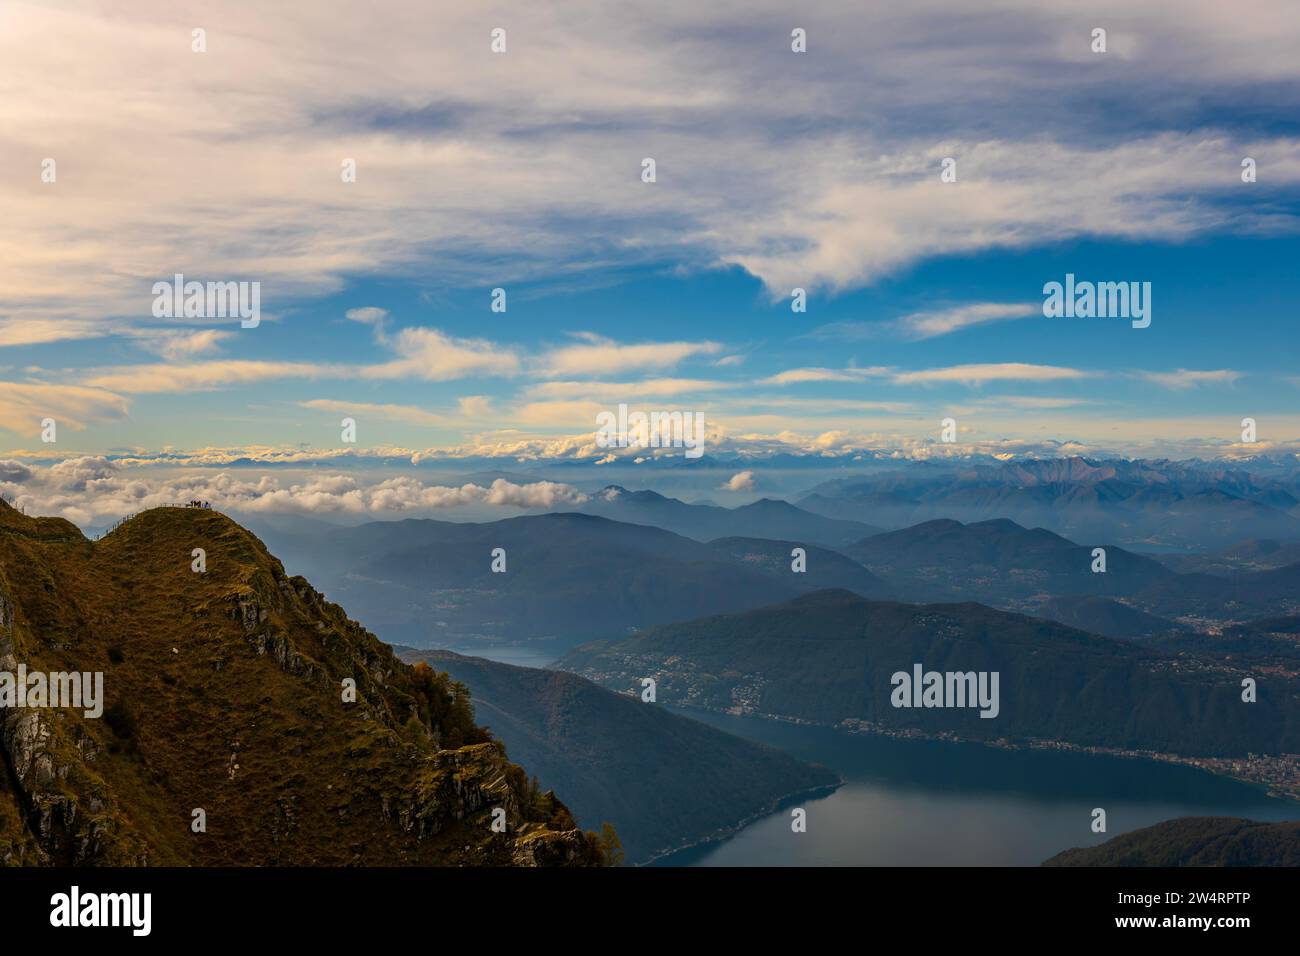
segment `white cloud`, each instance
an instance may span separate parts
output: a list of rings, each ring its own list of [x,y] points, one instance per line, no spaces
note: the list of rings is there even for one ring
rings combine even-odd
[[[47,485],[64,492],[85,492],[95,487],[102,487],[102,483],[120,472],[121,466],[102,456],[85,456],[63,460],[51,466],[46,473]]]
[[[0,422],[6,428],[23,435],[36,435],[40,433],[42,418],[54,418],[58,426],[66,426],[76,430],[83,430],[88,423],[110,421],[126,417],[130,408],[127,399],[103,388],[64,385],[0,382]]]
[[[461,416],[471,418],[481,418],[490,415],[493,411],[491,398],[484,396],[465,396],[458,399],[458,408]]]
[[[112,334],[113,328],[103,321],[98,323],[70,318],[51,319],[41,318],[20,318],[16,319],[0,319],[0,347],[11,347],[51,343],[60,341],[100,337]]]
[[[834,369],[818,367],[807,367],[788,370],[761,380],[760,384],[783,385],[813,382],[860,382],[867,378],[887,375],[891,370],[881,367]]]
[[[893,380],[898,384],[927,384],[953,382],[971,385],[976,385],[992,381],[1024,381],[1035,382],[1073,380],[1087,377],[1090,373],[1075,369],[1062,367],[1022,363],[992,363],[988,364],[971,364],[925,370],[897,373]]]
[[[633,399],[652,397],[675,397],[680,395],[739,388],[741,384],[714,380],[675,378],[656,378],[632,382],[572,381],[555,381],[540,383],[526,389],[527,396],[544,399],[585,398],[600,401],[627,401]]]
[[[144,509],[194,499],[208,500],[216,509],[248,514],[352,515],[378,517],[431,512],[470,505],[484,505],[515,509],[551,509],[581,504],[589,496],[566,484],[548,481],[517,484],[500,478],[487,485],[468,483],[458,486],[427,484],[407,475],[366,482],[351,475],[335,474],[294,480],[266,474],[245,477],[237,474],[189,472],[181,476],[163,476],[137,472],[103,458],[85,457],[63,461],[47,468],[33,468],[14,462],[0,462],[0,489],[31,514],[56,514],[83,525],[104,524]]]
[[[783,297],[792,286],[850,288],[926,257],[1092,236],[1179,239],[1218,229],[1295,229],[1285,202],[1243,208],[1218,202],[1241,155],[1266,156],[1269,188],[1293,189],[1300,180],[1300,140],[1285,136],[1237,137],[1204,126],[1219,99],[1243,103],[1264,83],[1276,117],[1295,113],[1297,26],[1288,2],[1259,2],[1235,17],[1215,0],[1146,7],[1102,0],[1085,15],[1015,0],[980,8],[930,1],[899,8],[844,3],[808,12],[813,53],[797,58],[788,52],[788,5],[661,3],[652,18],[590,1],[564,11],[547,2],[509,9],[516,44],[498,63],[486,49],[483,8],[442,4],[438,12],[439,55],[429,57],[428,10],[406,3],[235,6],[209,27],[209,53],[189,52],[190,12],[162,0],[137,0],[125,8],[71,0],[6,6],[0,49],[8,84],[34,93],[0,100],[7,155],[56,158],[58,182],[14,174],[0,181],[7,228],[0,240],[0,312],[7,321],[65,319],[68,334],[100,334],[84,315],[147,316],[151,281],[174,274],[262,280],[265,305],[334,292],[353,274],[436,275],[452,284],[565,281],[579,273],[670,261],[691,268],[739,262]],[[654,142],[661,181],[643,189],[633,142]],[[1155,126],[1184,132],[1134,136],[1124,104],[1136,96]],[[1093,20],[1110,22],[1112,53],[1102,65],[1085,47]],[[939,183],[938,159],[958,158],[959,182]],[[339,179],[344,156],[358,161],[357,182]]]
[[[596,417],[600,412],[608,410],[604,403],[588,400],[530,401],[512,408],[510,419],[519,426],[541,427],[553,431],[568,431],[589,426],[592,430],[590,438],[594,441]]]
[[[19,484],[23,483],[31,479],[35,472],[31,467],[19,461],[10,459],[8,460],[0,460],[0,482]]]
[[[944,310],[914,313],[898,320],[897,327],[908,337],[919,339],[931,338],[951,333],[975,325],[1016,319],[1041,314],[1042,304],[980,303],[966,305]]]
[[[724,346],[715,342],[651,342],[636,344],[621,344],[608,339],[589,335],[585,344],[555,348],[539,357],[536,369],[541,376],[554,378],[626,372],[647,369],[667,370],[692,357],[717,354]]]
[[[736,492],[748,492],[753,490],[755,486],[754,473],[751,471],[743,471],[734,475],[727,481],[719,487],[719,490],[724,490]]]
[[[752,248],[723,256],[762,278],[775,296],[785,296],[794,284],[840,290],[868,284],[919,259],[998,248],[1019,248],[1085,236],[1130,240],[1177,240],[1217,229],[1273,230],[1285,225],[1270,214],[1231,220],[1211,199],[1229,184],[1224,172],[1230,156],[1250,155],[1251,145],[1206,133],[1165,133],[1097,148],[1050,141],[979,141],[951,143],[938,150],[929,143],[898,143],[895,152],[877,151],[878,158],[866,162],[832,147],[800,172],[807,177],[806,214],[794,218],[778,205],[767,215],[753,215],[744,231]],[[1261,146],[1279,158],[1287,184],[1300,182],[1300,140],[1278,140]],[[959,183],[941,184],[936,171],[942,155],[959,155]],[[764,237],[780,234],[781,243],[764,243]],[[863,143],[843,147],[860,154]]]
[[[429,57],[428,12],[408,3],[232,6],[210,30],[210,53],[189,52],[187,8],[150,0],[110,9],[90,0],[6,5],[0,15],[0,54],[8,84],[32,95],[0,98],[5,156],[58,158],[58,183],[42,184],[37,173],[0,177],[0,346],[39,346],[112,334],[158,352],[167,362],[95,369],[68,385],[5,383],[0,388],[0,424],[27,436],[45,414],[77,427],[127,416],[130,397],[288,380],[443,381],[532,376],[553,379],[554,391],[525,390],[519,423],[548,434],[500,436],[501,447],[579,449],[592,402],[644,372],[638,397],[723,390],[678,366],[738,363],[737,343],[649,340],[702,335],[648,319],[613,340],[589,333],[535,356],[516,346],[419,327],[390,334],[386,309],[365,305],[345,315],[374,329],[378,364],[259,360],[241,347],[239,360],[209,361],[232,333],[148,328],[152,281],[173,275],[262,281],[266,310],[337,292],[354,279],[417,278],[430,289],[510,286],[512,311],[482,328],[507,328],[529,305],[513,283],[577,287],[648,265],[681,274],[739,262],[782,298],[792,287],[852,289],[930,257],[1097,237],[1173,241],[1227,231],[1255,235],[1295,232],[1300,143],[1283,121],[1298,105],[1297,22],[1284,2],[1255,3],[1244,16],[1210,0],[1147,9],[1101,0],[1085,14],[1014,0],[979,9],[931,0],[898,8],[837,3],[808,11],[814,53],[802,59],[788,53],[788,6],[771,0],[707,5],[666,2],[645,16],[582,0],[561,18],[547,1],[511,10],[512,54],[494,61],[482,42],[484,9],[441,5],[437,26],[446,48]],[[765,380],[776,387],[802,383],[1068,381],[1087,373],[1050,366],[1006,363],[925,370],[792,369]],[[927,338],[1007,317],[1002,302],[908,315],[897,328]],[[1172,389],[1229,382],[1225,372],[1152,372],[1149,381]],[[1110,19],[1113,56],[1102,64],[1084,50],[1092,19]],[[1244,154],[1261,158],[1259,189],[1241,186],[1237,165]],[[652,189],[639,181],[639,156],[653,148],[661,177]],[[959,182],[939,183],[938,160],[957,157]],[[1268,102],[1244,117],[1221,104],[1255,102],[1262,87]],[[358,159],[358,182],[340,182],[342,157]],[[461,416],[488,414],[473,396]]]
[[[391,379],[414,378],[436,381],[452,380],[478,375],[508,376],[517,373],[520,359],[512,351],[484,339],[458,339],[432,328],[405,328],[383,341],[402,357],[385,363],[362,367],[359,373],[366,379]]]
[[[1004,407],[1021,409],[1044,410],[1080,407],[1096,404],[1093,399],[1044,396],[986,396],[980,398],[977,404],[980,409],[987,409]]]
[[[377,307],[362,307],[348,310],[344,313],[347,319],[364,324],[375,325],[382,323],[388,314],[387,310]]]
[[[195,332],[168,330],[151,330],[142,332],[139,337],[141,344],[171,362],[182,362],[219,350],[221,342],[229,338],[232,333],[222,330],[208,329]]]
[[[770,408],[816,414],[830,414],[840,412],[883,412],[897,414],[914,410],[912,403],[869,401],[850,399],[770,397],[758,396],[715,407],[716,413],[722,415],[739,408]]]
[[[302,407],[351,416],[359,416],[386,421],[391,421],[430,427],[446,427],[452,420],[446,416],[413,406],[390,404],[363,403],[338,400],[316,399],[297,403]]]
[[[923,340],[948,334],[976,325],[1041,315],[1041,304],[1009,303],[975,303],[943,309],[918,311],[892,321],[839,321],[821,325],[806,334],[806,338],[824,341],[844,341],[865,340],[893,335],[913,340]]]
[[[1233,384],[1242,376],[1241,372],[1227,369],[1211,370],[1190,370],[1181,368],[1172,371],[1162,372],[1146,371],[1139,373],[1141,378],[1167,388],[1179,390],[1214,384]]]
[[[159,364],[113,367],[92,372],[86,383],[91,386],[134,394],[198,391],[217,389],[232,385],[272,380],[297,378],[312,379],[331,377],[346,377],[350,371],[344,366],[296,362],[248,360],[215,360],[182,365]]]

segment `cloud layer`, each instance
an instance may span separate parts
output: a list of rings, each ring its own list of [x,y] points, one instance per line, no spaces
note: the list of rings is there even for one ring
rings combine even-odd
[[[831,322],[796,338],[834,344],[762,366],[768,334],[731,321],[724,304],[706,329],[665,329],[650,307],[625,327],[576,319],[535,332],[506,314],[489,326],[413,320],[351,292],[359,285],[460,291],[523,285],[527,294],[614,284],[631,273],[681,278],[738,267],[759,280],[772,303],[803,287],[815,295],[864,289],[930,260],[1088,240],[1147,243],[1296,234],[1300,171],[1300,22],[1289,3],[1197,0],[1145,10],[1114,0],[1070,10],[1032,0],[869,5],[831,1],[797,9],[773,0],[613,5],[599,2],[438,4],[313,2],[221,5],[145,0],[109,8],[92,0],[12,3],[0,8],[0,61],[17,96],[0,97],[0,357],[26,350],[53,358],[0,367],[0,427],[33,442],[46,416],[75,436],[106,425],[99,451],[138,441],[125,427],[142,405],[165,418],[171,396],[244,391],[256,411],[227,402],[213,442],[252,440],[234,430],[267,415],[357,416],[364,423],[440,430],[440,447],[417,438],[402,457],[592,455],[593,415],[624,400],[684,405],[708,412],[713,446],[846,455],[893,439],[902,454],[922,453],[939,412],[979,415],[983,436],[1039,448],[1029,431],[1049,428],[1062,447],[1131,432],[1132,411],[1111,408],[1113,426],[1067,414],[1106,407],[1105,382],[1155,387],[1188,400],[1249,389],[1236,357],[1167,355],[1144,371],[1092,366],[1076,356],[978,354],[973,342],[1035,312],[1013,289],[904,305],[886,316]],[[180,271],[195,280],[258,280],[269,317],[262,340],[206,321],[153,319],[151,285]],[[319,330],[293,325],[295,310],[333,295],[345,300],[328,321],[348,344],[331,350]],[[1273,399],[1199,418],[1206,448],[1247,412],[1278,422]],[[925,357],[840,354],[848,342],[882,334]],[[1152,418],[1143,440],[1187,438]],[[1246,186],[1239,177],[1242,157],[1258,161],[1259,182]],[[1107,28],[1108,52],[1090,51],[1093,27]],[[807,30],[808,52],[790,51],[791,28]],[[489,33],[507,30],[507,53],[491,53]],[[644,158],[656,160],[656,182],[641,181]],[[349,456],[277,448],[270,455]],[[1053,394],[985,395],[988,387]],[[955,160],[955,182],[939,178],[946,159]]]
[[[1294,218],[1278,204],[1229,212],[1215,198],[1239,187],[1238,160],[1255,156],[1267,196],[1300,181],[1300,141],[1236,122],[1197,130],[1191,104],[1239,103],[1264,82],[1282,115],[1296,106],[1300,28],[1287,2],[1240,3],[1232,16],[1211,0],[1144,9],[1109,0],[1074,14],[1026,0],[1006,0],[980,8],[927,1],[894,8],[832,2],[795,13],[782,3],[659,4],[644,10],[591,2],[554,4],[441,4],[433,20],[423,5],[396,2],[227,5],[141,0],[122,8],[75,0],[64,4],[7,3],[0,42],[8,82],[29,94],[0,100],[5,160],[0,192],[8,227],[0,240],[0,321],[11,342],[97,334],[149,318],[150,282],[180,269],[198,278],[261,279],[268,304],[328,293],[356,274],[435,272],[451,284],[548,278],[645,262],[738,263],[783,297],[794,286],[839,289],[865,283],[927,256],[1088,236],[1174,240],[1221,228],[1245,231],[1294,229]],[[452,370],[486,360],[474,346],[429,342]],[[1090,30],[1101,23],[1110,29],[1107,55],[1090,53]],[[509,33],[506,54],[491,53],[488,32],[499,25]],[[808,30],[808,53],[790,52],[790,29]],[[957,159],[957,182],[940,183],[940,160]],[[657,159],[657,183],[639,179],[646,155]],[[194,28],[205,29],[206,53],[191,51]],[[42,160],[54,159],[57,179],[42,183]],[[344,161],[356,161],[356,182],[343,182]],[[566,354],[556,353],[551,368],[566,375]]]
[[[552,509],[583,503],[588,496],[565,484],[547,481],[518,484],[499,478],[486,485],[469,483],[453,486],[426,483],[408,474],[368,481],[349,474],[325,475],[304,480],[284,479],[266,474],[248,476],[225,472],[164,476],[140,471],[103,457],[88,456],[66,460],[48,467],[33,467],[17,461],[0,461],[0,492],[17,506],[37,514],[59,515],[85,527],[102,526],[141,510],[198,499],[210,502],[215,508],[252,515],[283,514],[381,518],[477,505],[516,509]]]

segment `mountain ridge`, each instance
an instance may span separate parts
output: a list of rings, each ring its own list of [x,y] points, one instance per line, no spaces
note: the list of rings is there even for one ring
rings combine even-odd
[[[590,826],[607,821],[614,823],[629,863],[646,863],[681,849],[728,835],[750,820],[804,794],[828,792],[840,784],[836,774],[763,745],[737,737],[629,694],[618,694],[570,672],[522,667],[447,652],[402,648],[399,656],[408,661],[424,660],[470,687],[476,713],[545,786],[561,791],[580,824]]]
[[[660,699],[670,703],[897,733],[918,733],[986,741],[1062,741],[1073,745],[1208,758],[1300,752],[1300,680],[1243,663],[1163,650],[1087,633],[1047,620],[996,610],[974,602],[920,605],[868,600],[843,590],[826,590],[760,609],[650,628],[625,637],[593,642],[570,651],[554,666],[573,671],[614,689],[626,689],[647,676],[656,679]],[[1000,674],[1000,709],[995,719],[982,718],[974,707],[901,707],[892,702],[892,674],[909,674],[918,662],[927,672]],[[1263,691],[1253,704],[1242,700],[1241,681],[1255,678]]]
[[[512,517],[492,522],[444,522],[421,519],[373,523],[287,540],[280,552],[365,623],[406,646],[447,647],[469,652],[498,642],[533,642],[536,647],[561,649],[611,632],[761,605],[827,584],[856,582],[876,594],[881,583],[847,559],[800,538],[778,541],[746,537],[748,544],[729,550],[737,541],[705,543],[667,530],[574,511]],[[790,551],[796,545],[809,552],[808,574],[792,572]],[[504,551],[504,573],[491,570],[495,550]],[[784,562],[778,562],[772,548],[784,548]]]
[[[1034,459],[925,469],[889,470],[825,481],[807,490],[795,503],[822,516],[868,521],[890,527],[906,527],[939,517],[975,522],[1003,516],[1026,526],[1041,526],[1070,537],[1106,538],[1130,545],[1155,544],[1180,547],[1225,546],[1246,537],[1279,537],[1300,542],[1300,483],[1293,472],[1277,479],[1214,463],[1159,460],[1095,460],[1077,456],[1069,458]]]
[[[496,865],[597,864],[606,858],[594,836],[579,831],[555,794],[531,794],[526,775],[472,719],[467,695],[444,675],[398,661],[389,648],[279,563],[253,535],[222,514],[205,509],[163,508],[142,512],[94,543],[61,519],[29,518],[0,503],[0,671],[103,673],[103,719],[69,709],[0,707],[0,859],[10,863],[152,865],[492,864]],[[494,808],[504,810],[507,833],[491,830]],[[204,552],[205,570],[196,573],[196,548]],[[348,700],[345,679],[355,682],[355,703]]]

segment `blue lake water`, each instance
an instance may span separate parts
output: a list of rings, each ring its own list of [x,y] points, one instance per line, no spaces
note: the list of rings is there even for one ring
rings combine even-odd
[[[730,866],[891,865],[1035,865],[1065,849],[1098,844],[1117,834],[1179,816],[1235,816],[1261,820],[1300,819],[1300,803],[1267,798],[1263,790],[1190,768],[1147,761],[1055,751],[1005,751],[977,745],[845,734],[836,730],[680,709],[682,714],[834,769],[847,783],[832,795],[798,803],[807,813],[807,832],[792,833],[790,808],[757,820],[723,843],[687,850],[661,861],[661,865]],[[1092,810],[1098,806],[1107,810],[1107,833],[1091,832]]]

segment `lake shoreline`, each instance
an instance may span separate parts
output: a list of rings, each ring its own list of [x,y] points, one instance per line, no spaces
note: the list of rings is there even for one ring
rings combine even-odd
[[[789,724],[836,730],[852,736],[867,736],[980,745],[994,750],[1013,751],[1058,751],[1186,766],[1213,776],[1231,780],[1264,792],[1267,797],[1285,802],[1300,803],[1300,755],[1267,755],[1269,759],[1284,763],[1294,762],[1294,777],[1280,786],[1247,774],[1232,771],[1222,764],[1239,762],[1241,758],[1188,757],[1175,754],[1080,744],[1047,738],[1027,738],[1023,740],[998,739],[993,741],[966,737],[948,732],[938,734],[912,729],[894,730],[851,718],[835,723],[755,711],[738,713],[730,709],[709,707],[673,702],[664,702],[681,709],[701,711],[733,717],[754,718]]]
[[[671,865],[660,861],[694,850],[699,850],[723,844],[750,825],[781,810],[806,800],[823,798],[832,795],[846,784],[846,778],[836,773],[839,778],[837,783],[794,792],[776,799],[766,809],[758,811],[727,827],[720,828],[704,838],[696,839],[670,850],[661,851],[635,866]]]

